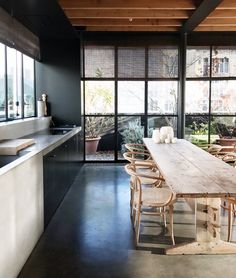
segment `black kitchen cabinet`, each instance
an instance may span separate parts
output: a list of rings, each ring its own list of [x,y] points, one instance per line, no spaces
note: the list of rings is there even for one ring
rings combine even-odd
[[[71,138],[61,145],[46,155],[44,157],[44,166],[43,164],[44,172],[44,227],[46,227],[59,206],[65,195],[72,184],[79,170],[83,156],[79,149],[81,149],[80,144],[80,135],[76,134]]]
[[[68,162],[69,179],[71,184],[73,183],[76,176],[78,172],[80,167],[81,167],[82,163],[77,163],[83,161],[83,151],[82,153],[83,144],[81,136],[81,133],[78,133],[67,141],[68,149],[68,158],[69,164]]]

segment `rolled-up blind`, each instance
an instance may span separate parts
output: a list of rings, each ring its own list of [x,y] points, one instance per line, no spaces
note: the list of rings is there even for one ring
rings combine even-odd
[[[39,38],[30,31],[19,22],[8,14],[4,9],[0,8],[0,41],[11,47],[12,47],[24,53],[25,54],[30,56],[38,60],[40,59],[40,49]]]

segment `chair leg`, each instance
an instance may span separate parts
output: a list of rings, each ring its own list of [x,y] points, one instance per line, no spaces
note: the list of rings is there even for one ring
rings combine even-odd
[[[130,215],[132,219],[133,215],[133,204],[134,200],[133,197],[134,199],[133,195],[133,191],[134,190],[130,189]]]
[[[228,236],[227,241],[230,242],[232,233],[232,226],[233,210],[233,204],[229,203],[228,210]]]
[[[139,208],[137,212],[137,222],[136,237],[136,245],[138,245],[139,239],[140,230],[141,216],[141,208]]]
[[[170,224],[169,222],[170,228],[170,233],[172,241],[172,244],[175,245],[174,233],[173,228],[173,205],[170,205],[169,208],[169,212]]]
[[[163,211],[164,215],[163,213],[163,218],[165,229],[167,227],[166,218],[166,207],[163,207]]]
[[[223,204],[222,208],[223,206],[223,215],[225,215],[226,201],[224,199]]]
[[[165,211],[166,213],[166,208],[164,207],[160,207],[160,210],[161,220],[164,224],[165,228],[166,226],[166,215]]]
[[[135,229],[137,221],[137,208],[134,208],[133,206],[133,214],[131,218],[133,226],[134,230]]]

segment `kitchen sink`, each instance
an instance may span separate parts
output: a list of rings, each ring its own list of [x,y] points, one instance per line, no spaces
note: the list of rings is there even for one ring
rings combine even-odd
[[[71,128],[67,128],[53,127],[55,128],[51,128],[40,131],[36,134],[40,135],[64,135],[73,129]]]
[[[0,155],[0,168],[10,163],[23,156],[29,153],[31,151],[27,151],[24,150],[20,151],[19,151],[17,155]]]
[[[57,127],[59,128],[50,128],[49,131],[50,135],[63,135],[67,133],[73,129],[69,128],[61,128]]]

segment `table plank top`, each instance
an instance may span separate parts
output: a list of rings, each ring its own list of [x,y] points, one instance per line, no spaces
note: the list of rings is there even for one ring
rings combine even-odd
[[[232,196],[236,197],[236,169],[210,154],[198,147],[183,139],[178,139],[175,144],[157,144],[150,138],[144,138],[143,140],[163,175],[169,187],[176,193],[177,197],[221,197]]]

